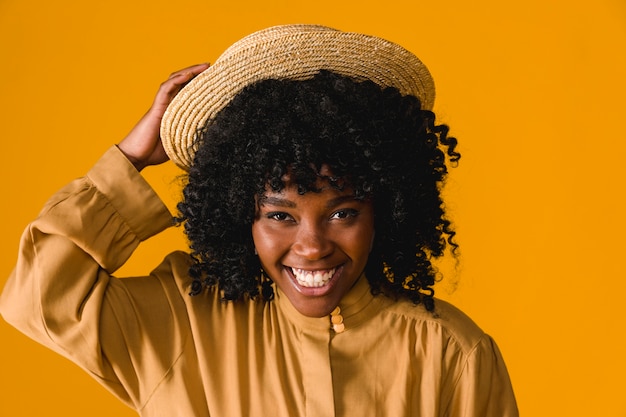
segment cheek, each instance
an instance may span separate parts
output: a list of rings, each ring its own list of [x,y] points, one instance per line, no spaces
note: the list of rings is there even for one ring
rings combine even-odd
[[[374,239],[374,235],[373,231],[369,230],[364,232],[359,239],[359,244],[357,249],[363,256],[367,258],[371,252],[373,245]]]
[[[363,251],[365,251],[368,257],[372,250],[374,245],[375,233],[373,216],[371,212],[370,212],[368,217],[368,221],[366,223],[363,227],[362,233]]]
[[[372,249],[374,242],[374,232],[373,225],[369,222],[365,222],[362,226],[354,230],[353,233],[343,233],[341,236],[342,245],[344,249],[351,252],[353,257],[361,258],[362,261],[366,261]]]
[[[267,263],[280,256],[283,251],[287,241],[287,237],[284,233],[280,234],[277,231],[265,226],[262,223],[256,222],[252,224],[252,236],[256,252],[262,263]]]
[[[263,231],[262,228],[259,227],[256,221],[252,226],[252,236],[256,254],[258,255],[260,250],[261,253],[264,253],[267,240]]]

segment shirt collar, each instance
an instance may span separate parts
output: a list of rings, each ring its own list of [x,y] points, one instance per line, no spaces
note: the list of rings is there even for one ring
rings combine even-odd
[[[377,300],[381,297],[374,297],[371,292],[371,288],[368,281],[365,276],[361,276],[350,290],[342,299],[339,304],[343,318],[346,332],[359,325],[370,317],[375,314],[380,304]],[[304,331],[323,331],[327,332],[331,331],[330,317],[326,316],[319,318],[305,316],[298,312],[285,295],[281,292],[279,288],[275,287],[275,297],[273,301],[279,313],[285,315],[290,322]]]

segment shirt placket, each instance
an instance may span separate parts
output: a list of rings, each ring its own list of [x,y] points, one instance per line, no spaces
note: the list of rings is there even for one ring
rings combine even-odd
[[[306,332],[302,334],[302,350],[303,384],[305,391],[305,404],[306,416],[311,417],[335,417],[334,395],[330,357],[330,341],[331,333],[330,328],[326,331]]]

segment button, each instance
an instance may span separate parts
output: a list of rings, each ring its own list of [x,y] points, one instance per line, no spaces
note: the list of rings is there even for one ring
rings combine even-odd
[[[343,322],[343,318],[340,314],[341,310],[338,305],[332,312],[331,311],[330,317],[332,328],[336,333],[341,333],[345,330],[345,326]]]
[[[342,323],[338,323],[340,324],[333,324],[333,330],[337,333],[341,333],[345,331],[345,325]]]

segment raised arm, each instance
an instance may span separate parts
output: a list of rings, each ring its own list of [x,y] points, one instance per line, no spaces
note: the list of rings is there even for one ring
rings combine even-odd
[[[172,316],[170,306],[185,310],[168,265],[160,267],[159,272],[137,279],[116,279],[112,275],[130,256],[140,242],[172,225],[172,215],[137,171],[146,166],[165,162],[167,158],[160,144],[159,123],[166,106],[183,85],[208,66],[198,65],[174,74],[162,84],[150,109],[118,147],[112,146],[85,176],[72,182],[51,197],[37,218],[26,229],[21,239],[17,263],[0,296],[0,312],[5,320],[30,337],[74,361],[132,406],[139,406],[147,392],[158,383],[159,369],[148,370],[156,376],[140,377],[133,374],[145,372],[140,365],[150,359],[140,350],[147,340],[158,340],[163,347],[154,363],[162,363],[164,368],[177,353],[185,336],[177,317]],[[141,387],[134,385],[137,380],[145,381]]]
[[[208,68],[209,64],[198,64],[170,74],[169,79],[162,83],[151,107],[148,111],[121,143],[117,146],[139,171],[147,166],[160,164],[168,160],[160,139],[159,132],[161,120],[168,105],[185,84],[197,75]]]

